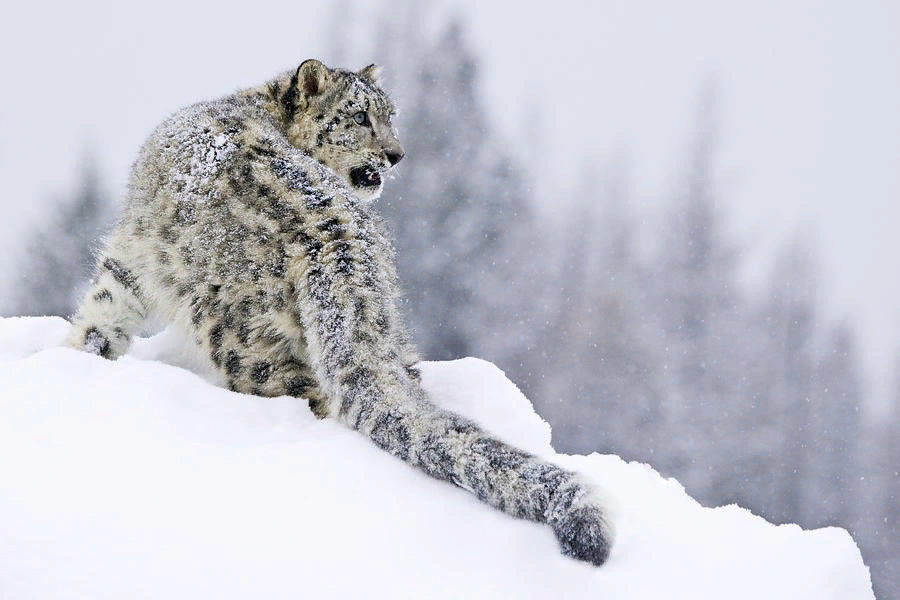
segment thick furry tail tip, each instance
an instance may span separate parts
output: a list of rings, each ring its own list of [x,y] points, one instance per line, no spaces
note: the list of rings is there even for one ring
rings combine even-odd
[[[551,524],[561,546],[563,554],[599,566],[605,563],[609,556],[614,538],[614,531],[603,510],[597,506],[588,504],[580,506],[574,506],[560,515]]]

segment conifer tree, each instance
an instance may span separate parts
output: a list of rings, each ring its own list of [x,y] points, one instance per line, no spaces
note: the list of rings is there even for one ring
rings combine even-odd
[[[51,204],[45,209],[43,218],[34,227],[32,236],[27,243],[23,265],[14,285],[13,313],[24,315],[54,315],[66,317],[73,313],[81,285],[86,285],[93,265],[92,250],[104,228],[108,225],[112,217],[111,202],[102,188],[97,167],[93,159],[84,158],[80,169],[78,183],[71,194]]]

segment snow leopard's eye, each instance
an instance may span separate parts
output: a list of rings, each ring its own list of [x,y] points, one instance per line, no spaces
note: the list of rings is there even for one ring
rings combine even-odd
[[[354,121],[359,125],[363,126],[369,124],[369,119],[367,113],[363,111],[361,111],[354,114],[353,117]]]

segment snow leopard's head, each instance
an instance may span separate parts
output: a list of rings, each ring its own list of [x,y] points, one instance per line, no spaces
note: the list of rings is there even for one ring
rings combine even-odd
[[[305,151],[344,178],[357,197],[364,200],[373,200],[381,194],[385,177],[390,169],[403,158],[404,152],[391,123],[395,110],[390,98],[379,86],[380,67],[371,64],[357,72],[329,68],[317,60],[306,60],[285,82],[283,78],[269,84],[269,92],[277,104],[286,126],[287,136],[293,145]]]

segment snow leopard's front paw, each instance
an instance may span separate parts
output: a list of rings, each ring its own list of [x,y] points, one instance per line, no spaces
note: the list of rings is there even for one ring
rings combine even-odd
[[[600,566],[608,559],[614,537],[613,530],[603,510],[597,506],[588,504],[580,506],[575,506],[564,512],[551,523],[561,547],[563,554]]]
[[[76,323],[71,328],[63,345],[112,360],[124,355],[130,345],[130,340],[126,332],[119,327],[101,329],[99,326],[81,323]]]

